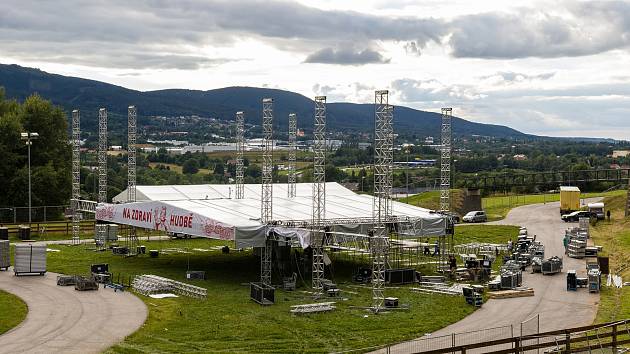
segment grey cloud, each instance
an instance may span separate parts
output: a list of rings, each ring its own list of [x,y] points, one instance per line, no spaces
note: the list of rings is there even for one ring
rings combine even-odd
[[[403,105],[407,105],[422,109],[435,109],[446,103],[454,107],[455,115],[469,119],[490,123],[506,125],[524,132],[535,133],[543,132],[550,135],[576,135],[576,131],[582,131],[577,135],[592,136],[604,127],[615,127],[619,130],[608,136],[617,138],[626,134],[625,138],[630,137],[630,122],[627,118],[630,108],[630,83],[592,84],[550,89],[504,89],[497,91],[477,91],[465,85],[445,85],[435,80],[415,80],[406,78],[392,81],[393,93]],[[457,95],[466,91],[470,95]]]
[[[489,13],[461,16],[452,22],[452,34],[448,42],[455,57],[464,57],[506,59],[530,57],[540,57],[547,58],[592,55],[615,49],[629,48],[630,42],[630,2],[612,1],[610,2],[584,2],[574,3],[566,2],[566,16],[556,16],[548,12],[523,9],[517,14]]]
[[[445,85],[436,80],[426,80],[400,79],[392,82],[391,86],[395,94],[399,96],[400,100],[404,102],[442,102],[469,101],[483,98],[483,95],[476,91],[474,87],[467,85]]]
[[[335,44],[350,43],[367,46],[375,41],[388,40],[400,40],[415,41],[420,48],[430,41],[438,41],[446,34],[444,21],[435,19],[393,18],[346,11],[327,11],[311,8],[294,2],[253,0],[237,1],[222,0],[207,2],[185,0],[174,2],[162,0],[142,0],[131,2],[121,0],[101,1],[72,0],[60,2],[9,0],[0,2],[0,44],[4,51],[17,53],[10,48],[21,43],[40,53],[54,55],[65,55],[70,62],[81,62],[90,65],[90,61],[80,59],[92,51],[99,51],[100,46],[134,46],[138,52],[154,51],[154,55],[181,62],[183,57],[198,57],[193,48],[209,45],[228,45],[241,38],[258,38],[281,49],[305,53],[330,46],[331,42]],[[163,66],[195,68],[194,60],[190,60],[185,64],[170,65],[159,60],[158,68]],[[366,51],[362,54],[368,61],[373,53]],[[171,51],[171,47],[177,48],[176,53],[160,53],[165,50]],[[99,62],[91,65],[99,66],[103,64]],[[52,42],[54,50],[49,49]]]
[[[483,80],[488,79],[497,78],[507,83],[521,82],[528,81],[534,81],[538,80],[543,81],[548,80],[554,77],[556,73],[552,72],[537,74],[530,74],[508,71],[500,71],[491,75],[482,76],[479,78]]]
[[[380,64],[389,63],[390,59],[386,59],[379,53],[371,49],[357,50],[349,48],[333,49],[335,48],[325,48],[307,56],[304,62],[309,63],[340,64],[338,65],[361,65],[375,63]]]

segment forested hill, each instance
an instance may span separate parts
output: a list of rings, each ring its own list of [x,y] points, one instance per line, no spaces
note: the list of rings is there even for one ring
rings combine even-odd
[[[297,113],[302,127],[312,127],[314,103],[311,99],[296,93],[274,89],[246,87],[230,87],[205,91],[178,89],[173,89],[143,92],[97,81],[52,74],[36,69],[12,65],[0,65],[0,86],[5,87],[7,98],[15,98],[21,101],[33,93],[37,93],[69,111],[76,108],[82,111],[82,122],[86,127],[95,126],[98,108],[106,107],[111,114],[112,128],[122,127],[128,105],[137,105],[139,116],[161,115],[165,116],[194,115],[214,117],[226,120],[233,120],[235,111],[245,110],[247,122],[259,124],[261,115],[261,98],[266,97],[274,98],[274,112],[279,126],[286,126],[286,117],[291,112]],[[369,132],[373,130],[373,122],[374,106],[370,104],[329,103],[327,107],[327,125],[329,130],[348,130]],[[423,136],[429,135],[439,136],[440,114],[398,106],[395,109],[395,128],[397,132],[414,133]],[[505,126],[476,123],[453,117],[453,130],[455,135],[470,135],[475,134],[487,136],[522,138],[525,134]]]

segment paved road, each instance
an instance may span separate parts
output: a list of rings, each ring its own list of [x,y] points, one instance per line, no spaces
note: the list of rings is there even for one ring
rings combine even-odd
[[[523,273],[524,286],[535,288],[535,296],[507,299],[490,300],[479,309],[462,320],[433,333],[432,337],[513,324],[516,336],[521,323],[538,314],[540,315],[540,332],[592,324],[596,316],[599,294],[589,293],[587,289],[580,289],[576,292],[566,292],[566,271],[570,269],[585,269],[585,261],[564,256],[563,238],[565,229],[578,224],[562,222],[559,215],[559,202],[544,204],[536,204],[514,208],[508,214],[506,218],[492,224],[517,225],[526,227],[530,235],[537,234],[537,240],[541,240],[545,246],[545,257],[558,256],[563,257],[563,273],[544,277],[541,273],[531,274],[529,270]],[[410,352],[410,344],[403,343],[392,348],[392,352]],[[584,202],[592,202],[602,198],[595,198]]]
[[[147,309],[144,303],[135,296],[127,292],[122,293],[100,288],[98,291],[80,292],[71,287],[61,287],[56,285],[56,273],[48,273],[44,276],[25,276],[15,277],[11,269],[0,273],[0,289],[13,293],[26,302],[29,311],[24,323],[0,336],[0,354],[9,353],[99,353],[111,346],[118,343],[138,329],[144,322],[147,316]]]

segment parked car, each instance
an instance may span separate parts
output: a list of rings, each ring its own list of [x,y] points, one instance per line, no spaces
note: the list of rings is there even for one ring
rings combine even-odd
[[[579,221],[579,218],[589,218],[593,216],[594,216],[592,212],[583,210],[579,210],[581,211],[575,211],[568,214],[565,214],[560,217],[566,222],[575,222]]]
[[[485,222],[487,221],[487,217],[484,211],[471,211],[466,214],[462,219],[464,222],[473,222],[471,223],[478,222]]]

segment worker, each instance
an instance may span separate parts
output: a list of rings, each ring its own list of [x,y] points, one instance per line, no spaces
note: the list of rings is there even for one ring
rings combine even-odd
[[[568,241],[568,237],[565,236],[563,239],[563,245],[565,249],[565,254],[567,254]]]
[[[434,251],[433,256],[439,255],[440,253],[440,248],[438,243],[436,240],[434,247]]]
[[[451,273],[454,273],[457,267],[457,263],[456,258],[452,255],[450,255],[449,258],[449,266]]]
[[[513,243],[511,239],[509,240],[508,241],[507,246],[508,252],[511,252],[513,247]]]
[[[430,249],[428,245],[425,245],[424,248],[423,254],[426,255],[430,255]]]
[[[606,214],[607,216],[608,221],[610,222],[611,216],[611,212],[609,209]]]

